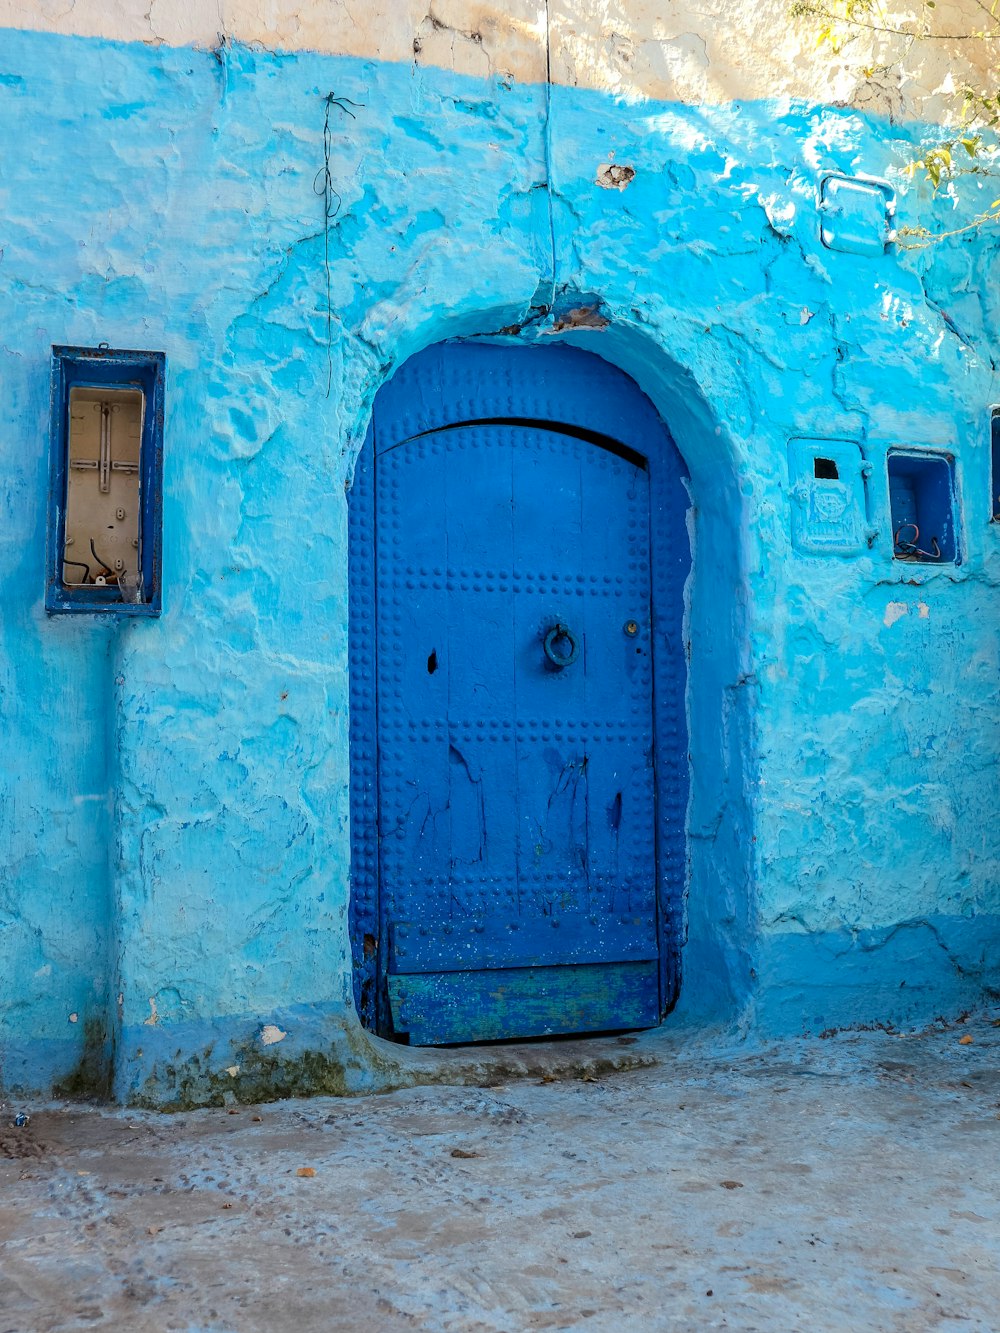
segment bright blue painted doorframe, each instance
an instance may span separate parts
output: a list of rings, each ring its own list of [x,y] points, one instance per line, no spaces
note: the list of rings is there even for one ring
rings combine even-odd
[[[688,792],[688,748],[685,709],[684,589],[690,566],[685,467],[661,419],[633,381],[601,358],[567,346],[530,347],[476,343],[441,344],[413,357],[380,392],[349,496],[352,852],[351,915],[355,1000],[364,1026],[391,1036],[387,983],[388,941],[379,902],[378,722],[376,680],[376,456],[415,437],[463,424],[546,425],[637,460],[648,472],[649,483],[654,735],[657,926],[659,941],[659,1014],[667,1012],[678,996],[686,866],[685,816]]]

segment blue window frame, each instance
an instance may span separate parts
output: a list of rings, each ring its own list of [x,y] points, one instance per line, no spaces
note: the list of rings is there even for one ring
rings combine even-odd
[[[50,613],[88,612],[133,616],[157,616],[161,611],[162,483],[165,355],[158,352],[56,346],[52,350],[48,547],[45,606]]]

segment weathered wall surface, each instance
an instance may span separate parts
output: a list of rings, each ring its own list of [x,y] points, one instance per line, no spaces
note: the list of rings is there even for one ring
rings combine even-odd
[[[162,45],[144,31],[146,7],[76,6],[57,23],[0,10],[0,22],[85,33],[0,31],[0,108],[9,146],[0,159],[0,371],[11,422],[2,443],[6,484],[0,661],[6,759],[0,803],[0,1079],[8,1088],[108,1087],[124,1098],[169,1102],[294,1089],[374,1087],[394,1079],[390,1058],[356,1030],[350,997],[345,488],[377,388],[410,353],[443,337],[490,334],[576,341],[630,372],[662,411],[689,465],[693,486],[691,890],[680,1020],[726,1019],[780,1031],[861,1021],[914,1021],[968,1005],[1000,970],[995,790],[1000,534],[989,521],[989,430],[1000,297],[997,242],[975,232],[922,252],[852,255],[820,243],[817,186],[827,172],[882,176],[906,160],[934,124],[891,125],[876,111],[787,99],[805,77],[792,66],[777,100],[730,55],[698,84],[689,55],[729,40],[714,23],[695,42],[628,7],[644,39],[622,44],[617,6],[597,6],[585,58],[569,4],[551,3],[553,87],[544,86],[544,14],[537,4],[456,35],[412,6],[367,36],[312,39],[318,20],[224,9],[227,43],[185,25],[187,9],[152,6]],[[162,348],[168,355],[163,619],[139,625],[47,618],[42,609],[50,344]],[[852,557],[806,555],[792,547],[788,440],[800,436],[859,440],[871,462],[872,547]],[[892,561],[884,453],[893,444],[952,449],[962,498],[962,565],[936,568]],[[944,228],[976,206],[975,179],[951,202],[912,187],[896,219]],[[327,234],[322,218],[324,98],[332,91],[330,181],[340,203]],[[622,190],[596,183],[608,163],[635,170]],[[572,330],[569,310],[596,309],[602,327]],[[256,49],[248,41],[341,51],[337,55]]]

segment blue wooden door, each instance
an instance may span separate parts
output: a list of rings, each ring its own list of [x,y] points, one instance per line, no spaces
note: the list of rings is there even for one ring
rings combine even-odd
[[[377,681],[380,885],[392,1026],[418,1044],[641,1026],[656,1023],[659,1010],[650,616],[648,471],[637,461],[554,429],[499,423],[449,428],[398,444],[376,457]]]
[[[571,349],[448,344],[415,356],[381,392],[351,490],[352,913],[356,1001],[367,1026],[419,1045],[652,1026],[677,995],[684,873],[687,748],[684,709],[683,586],[690,564],[683,465],[653,408],[628,378],[596,357]]]

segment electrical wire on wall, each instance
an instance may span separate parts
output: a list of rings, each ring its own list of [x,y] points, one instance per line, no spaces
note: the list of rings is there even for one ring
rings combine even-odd
[[[942,554],[937,537],[931,537],[931,544],[934,550],[928,551],[920,547],[920,528],[913,522],[903,524],[894,534],[894,554],[897,559],[940,560]],[[904,539],[901,535],[905,532],[912,532],[912,538]]]
[[[343,114],[356,119],[355,113],[349,108],[362,106],[345,97],[338,96],[331,91],[324,99],[325,110],[323,132],[323,163],[314,180],[314,191],[324,201],[324,262],[326,305],[326,333],[328,369],[326,397],[329,398],[332,388],[332,348],[333,328],[332,283],[330,260],[330,238],[331,226],[342,206],[342,197],[333,185],[331,166],[332,150],[331,111],[335,107]]]
[[[552,101],[551,36],[549,0],[545,0],[545,54],[546,60],[544,148],[545,184],[547,200],[550,246],[550,266],[551,285],[549,303],[550,310],[555,303],[556,283],[556,246],[553,200],[552,163]]]

